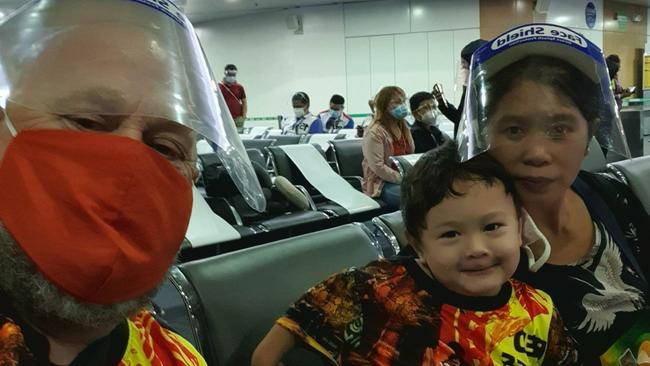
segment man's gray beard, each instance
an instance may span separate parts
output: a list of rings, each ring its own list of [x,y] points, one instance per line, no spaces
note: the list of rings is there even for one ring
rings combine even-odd
[[[0,290],[5,297],[2,301],[8,301],[11,307],[27,322],[45,332],[49,329],[68,330],[76,328],[83,329],[96,328],[109,325],[117,325],[127,317],[133,315],[147,306],[158,288],[154,289],[148,294],[134,299],[119,303],[107,305],[95,304],[81,302],[62,292],[47,280],[36,268],[34,264],[20,248],[0,221]],[[74,244],[71,244],[71,250],[74,250]]]

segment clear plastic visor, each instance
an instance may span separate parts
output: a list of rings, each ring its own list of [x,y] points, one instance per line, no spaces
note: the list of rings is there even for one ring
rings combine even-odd
[[[484,61],[476,55],[482,51],[489,52],[489,43],[474,53],[466,102],[466,117],[461,123],[458,139],[461,156],[465,160],[491,149],[499,148],[506,149],[518,146],[584,146],[585,150],[591,138],[595,137],[610,159],[629,158],[630,154],[609,81],[607,69],[600,53],[600,61],[569,46],[547,42],[541,48],[538,44],[531,47],[532,42],[511,48]]]
[[[222,96],[213,86],[213,77],[191,23],[171,1],[151,0],[42,0],[30,2],[0,22],[0,104],[18,131],[33,126],[59,128],[81,121],[82,127],[109,132],[135,120],[144,125],[173,126],[162,129],[174,130],[184,126],[206,137],[216,145],[218,154],[248,204],[257,211],[264,211],[266,203],[261,188]]]

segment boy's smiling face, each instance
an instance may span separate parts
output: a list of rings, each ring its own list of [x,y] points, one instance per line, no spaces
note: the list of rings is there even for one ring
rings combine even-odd
[[[481,181],[459,181],[454,183],[453,189],[463,195],[444,198],[440,203],[429,210],[425,218],[426,228],[421,231],[420,237],[413,246],[419,256],[419,263],[426,269],[445,287],[461,295],[474,296],[494,296],[499,292],[503,284],[513,275],[519,262],[519,252],[522,241],[521,236],[521,224],[512,197],[507,194],[502,183],[498,181],[491,185]]]

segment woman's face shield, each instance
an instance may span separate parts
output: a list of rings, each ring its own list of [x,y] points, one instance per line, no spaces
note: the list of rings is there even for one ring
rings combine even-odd
[[[491,149],[515,149],[517,145],[536,146],[579,146],[581,149],[565,150],[584,154],[590,139],[595,138],[607,154],[630,157],[629,151],[610,85],[607,69],[601,50],[581,35],[566,28],[547,24],[528,24],[514,29],[501,35],[477,50],[472,57],[468,95],[466,102],[466,119],[462,121],[458,139],[461,155],[465,160]]]
[[[224,165],[249,205],[260,212],[266,208],[264,196],[223,98],[212,84],[213,77],[190,22],[171,1],[135,0],[33,0],[0,22],[0,43],[4,49],[0,56],[0,105],[17,131],[26,128],[75,128],[106,132],[115,131],[128,122],[138,121],[137,126],[144,126],[142,140],[156,149],[168,151],[193,141],[193,132],[199,133],[213,142]],[[196,148],[192,145],[187,153],[193,155]],[[155,135],[147,135],[148,131],[156,131]]]

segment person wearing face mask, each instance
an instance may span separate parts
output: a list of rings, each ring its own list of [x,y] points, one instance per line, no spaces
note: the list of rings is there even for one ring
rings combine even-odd
[[[354,121],[350,116],[343,112],[344,108],[345,100],[341,95],[335,94],[330,98],[330,109],[320,112],[316,119],[312,124],[309,130],[309,134],[320,133],[334,133],[341,129],[350,129],[354,128]]]
[[[172,2],[107,0],[50,0],[29,2],[0,23],[0,44],[7,48],[0,55],[0,89],[7,91],[6,98],[0,98],[0,317],[0,365],[104,365],[206,366],[206,361],[189,342],[166,327],[150,309],[152,299],[174,263],[188,227],[193,201],[192,183],[197,177],[196,134],[201,134],[214,143],[224,166],[236,171],[232,179],[253,209],[264,211],[265,200],[221,93],[217,92],[190,20]]]
[[[282,122],[283,130],[283,134],[307,134],[311,126],[316,119],[309,110],[310,102],[309,96],[304,92],[296,92],[292,98],[292,104],[294,112],[294,116],[288,117]]]
[[[379,198],[385,202],[390,208],[399,209],[400,201],[400,185],[402,178],[397,169],[390,160],[391,156],[407,155],[414,153],[414,144],[405,119],[408,114],[405,93],[401,88],[394,86],[383,87],[375,99],[375,114],[373,120],[364,133],[362,144],[363,154],[362,168],[364,173],[362,184],[363,192],[370,196]]]
[[[221,83],[219,83],[219,87],[226,101],[229,110],[235,123],[237,128],[241,130],[244,126],[244,123],[246,119],[248,107],[247,104],[247,99],[244,87],[237,82],[237,75],[238,71],[236,66],[233,64],[227,64],[224,69],[224,77]]]
[[[458,131],[458,127],[463,113],[465,98],[469,74],[469,68],[473,52],[488,41],[481,39],[477,39],[467,44],[461,51],[461,65],[460,70],[457,76],[457,85],[462,85],[463,89],[458,109],[452,104],[448,102],[443,93],[442,88],[439,84],[434,85],[432,93],[438,104],[438,108],[443,115],[454,124],[454,139],[455,139]]]
[[[446,135],[439,130],[437,126],[437,113],[435,100],[431,93],[425,92],[418,92],[409,99],[410,107],[415,121],[411,128],[411,135],[413,139],[415,147],[415,153],[423,153],[438,147],[442,145],[445,141],[449,139]]]

